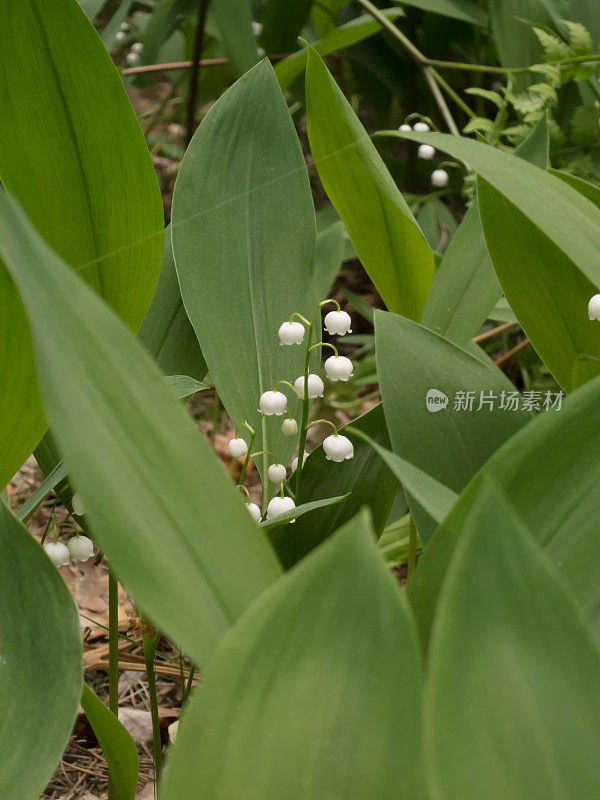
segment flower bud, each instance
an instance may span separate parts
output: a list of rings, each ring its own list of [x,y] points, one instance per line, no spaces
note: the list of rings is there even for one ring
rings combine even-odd
[[[427,123],[420,121],[416,123],[415,123],[412,129],[416,132],[428,132],[430,131],[430,127]]]
[[[246,507],[248,511],[254,520],[258,523],[261,519],[261,511],[258,505],[254,503],[247,503]]]
[[[290,470],[291,474],[294,474],[297,468],[298,464],[298,457],[295,457],[292,461],[290,466]],[[308,456],[307,452],[305,450],[303,458],[303,466]]]
[[[326,459],[336,462],[341,462],[348,459],[352,459],[354,455],[354,449],[351,441],[346,436],[332,434],[323,440],[323,447],[326,455]]]
[[[266,513],[267,520],[272,520],[295,508],[295,503],[292,498],[275,496],[269,503],[267,507],[267,515]],[[295,520],[291,520],[290,522],[295,522]]]
[[[315,374],[309,374],[308,379],[308,395],[309,399],[313,399],[324,396],[324,384],[321,378]],[[304,388],[304,376],[300,376],[294,383],[294,386],[299,395],[303,398],[305,397]]]
[[[115,42],[119,43],[123,42],[126,38],[126,34],[124,30],[120,30],[116,33],[115,38]]]
[[[271,481],[276,484],[282,483],[286,478],[286,469],[284,465],[280,464],[271,464],[268,469],[268,476]]]
[[[74,514],[78,516],[83,516],[85,513],[85,507],[82,500],[80,495],[76,491],[73,495],[71,499],[71,503]]]
[[[278,331],[281,346],[286,345],[298,345],[302,344],[305,332],[304,326],[299,322],[288,322],[283,322]]]
[[[331,335],[344,335],[347,333],[352,333],[350,326],[351,326],[351,319],[349,313],[342,311],[331,311],[325,316],[324,325],[327,331]]]
[[[433,187],[439,188],[443,188],[448,186],[449,180],[449,176],[447,172],[443,169],[437,169],[432,172],[431,177],[431,183]]]
[[[229,451],[230,455],[234,458],[238,458],[247,454],[248,450],[247,444],[243,438],[234,438],[229,441],[228,446]]]
[[[139,54],[135,52],[129,52],[126,56],[126,63],[131,66],[133,66],[137,64],[139,60]]]
[[[332,381],[347,381],[353,374],[353,365],[350,359],[342,356],[337,356],[333,355],[325,361],[324,366],[327,377]]]
[[[259,401],[259,411],[267,416],[274,415],[280,416],[285,413],[287,404],[287,398],[282,392],[276,391],[267,391],[262,394]]]
[[[253,34],[257,37],[261,35],[262,33],[263,27],[262,23],[261,23],[257,21],[252,21],[252,26]]]
[[[425,160],[430,160],[434,158],[435,154],[435,149],[433,146],[426,144],[422,144],[418,149],[418,158]]]
[[[71,557],[73,561],[86,562],[94,553],[94,546],[92,540],[82,534],[78,536],[75,536],[68,541],[67,546]]]
[[[51,542],[44,545],[44,550],[50,559],[57,568],[68,564],[70,559],[70,552],[66,545],[57,541],[57,543]]]
[[[131,47],[131,51],[137,54],[141,53],[143,49],[143,43],[139,42],[134,42]]]
[[[296,420],[292,418],[288,418],[283,421],[282,426],[282,433],[287,437],[291,437],[297,434],[298,430],[298,426]]]
[[[590,300],[588,306],[588,314],[590,320],[600,320],[600,294],[595,294]]]
[[[398,130],[404,132],[408,132],[412,131],[412,129],[410,125],[408,124],[403,124],[399,126]]]

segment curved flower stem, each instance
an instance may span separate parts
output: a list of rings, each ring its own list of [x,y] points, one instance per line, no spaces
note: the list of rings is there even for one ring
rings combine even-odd
[[[295,386],[290,383],[289,381],[285,380],[277,380],[274,386],[274,391],[278,391],[277,387],[281,384],[283,384],[287,386],[301,399],[303,399],[301,394],[296,390]]]
[[[329,425],[333,428],[336,438],[339,434],[337,426],[329,420],[323,419],[318,419],[320,420],[315,420],[308,424],[307,429],[318,424],[325,424]]]
[[[252,453],[250,457],[253,459],[260,455],[264,455],[263,454],[272,456],[275,460],[274,463],[278,464],[275,454],[270,451],[266,450],[263,450]]]
[[[292,323],[294,319],[294,317],[298,318],[300,321],[307,325],[310,325],[310,323],[304,316],[297,312],[293,312],[291,316],[290,317],[289,322]]]
[[[341,310],[340,305],[338,301],[332,298],[327,298],[319,303],[319,306],[312,321],[313,325],[317,314],[320,309],[320,308],[329,303],[332,303],[336,305],[338,313]]]
[[[256,433],[255,432],[253,428],[248,424],[246,420],[242,421],[244,422],[238,424],[235,429],[235,438],[238,438],[239,433],[239,429],[242,427],[246,427],[248,431],[252,434]]]
[[[242,490],[243,490],[247,497],[248,503],[248,505],[251,501],[250,495],[248,489],[242,484],[238,484],[238,488]]]
[[[257,425],[255,429],[252,434],[250,441],[248,445],[248,449],[244,463],[242,469],[238,483],[238,486],[244,482],[247,470],[251,452],[256,437],[256,433],[261,426],[265,414],[261,414]]]
[[[311,346],[310,351],[314,350],[318,348],[329,347],[334,351],[336,358],[339,357],[339,353],[337,349],[333,344],[326,342],[321,342]]]
[[[54,502],[52,506],[48,520],[41,539],[41,545],[43,546],[47,537],[50,526],[54,518],[54,512],[57,505],[59,501],[58,497]]]

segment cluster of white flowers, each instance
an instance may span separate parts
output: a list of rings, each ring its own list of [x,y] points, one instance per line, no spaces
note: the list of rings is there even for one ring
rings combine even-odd
[[[262,416],[283,416],[287,411],[287,396],[276,387],[284,382],[303,400],[313,400],[324,396],[325,386],[321,376],[309,372],[307,381],[302,374],[292,384],[285,381],[278,381],[273,390],[263,392],[259,398],[258,409]],[[283,496],[283,486],[287,477],[286,467],[275,460],[268,468],[267,475],[270,481],[280,486],[281,494],[272,498],[266,509],[266,520],[271,520],[295,508],[294,500],[290,497]],[[319,343],[308,349],[325,346],[332,347],[335,353],[324,361],[325,376],[331,381],[348,381],[353,374],[353,365],[350,359],[340,355],[333,345]],[[322,442],[326,460],[338,462],[353,458],[354,450],[352,443],[347,437],[340,435],[333,423],[328,422],[336,431]],[[299,316],[312,327],[301,315],[295,314],[289,320],[280,325],[278,332],[280,346],[295,346],[304,344],[306,330],[305,325],[293,318]],[[339,309],[327,313],[323,322],[325,330],[331,335],[343,336],[352,332],[350,315],[343,311]],[[236,431],[235,437],[229,441],[229,452],[233,458],[249,457],[247,442]],[[299,429],[298,422],[290,416],[282,422],[282,433],[289,437],[295,436]],[[259,507],[248,499],[247,509],[257,522],[262,518]],[[290,464],[290,475],[296,472],[298,465],[298,456]],[[303,462],[308,455],[304,451]]]
[[[431,183],[434,188],[445,188],[449,182],[449,176],[447,171],[443,169],[435,169],[431,174]],[[426,122],[419,121],[412,126],[408,124],[403,124],[399,126],[399,130],[403,132],[413,131],[418,132],[430,132],[430,127]],[[425,160],[431,160],[435,157],[436,151],[432,145],[425,144],[421,144],[418,149],[418,158]]]
[[[52,542],[44,544],[44,550],[56,567],[66,566],[70,560],[84,562],[94,555],[94,548],[92,540],[82,534],[73,536],[66,545],[60,542]]]
[[[136,42],[132,44],[130,50],[126,56],[126,61],[128,65],[133,66],[137,65],[140,60],[140,55],[143,50],[143,44],[140,42]]]

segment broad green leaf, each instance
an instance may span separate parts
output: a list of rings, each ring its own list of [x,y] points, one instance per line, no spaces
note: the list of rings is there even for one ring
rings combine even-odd
[[[547,116],[544,116],[531,132],[521,143],[515,150],[515,154],[533,164],[544,170],[548,169],[550,165],[550,157],[549,153],[550,141],[550,135]]]
[[[260,37],[260,43],[266,53],[271,54],[288,52],[297,46],[297,40],[307,20],[313,0],[268,0],[262,19],[263,28]]]
[[[311,320],[318,304],[314,275],[315,241],[315,216],[305,162],[289,112],[270,64],[265,59],[223,95],[204,118],[183,160],[174,192],[172,233],[175,261],[185,307],[196,333],[211,376],[229,416],[236,425],[246,420],[253,428],[259,419],[258,402],[263,391],[273,390],[276,381],[283,379],[293,382],[304,372],[305,347],[279,345],[278,328],[296,311]],[[281,463],[288,463],[296,443],[281,434],[281,417],[271,416],[262,421],[262,436],[257,436],[255,451],[269,449]],[[292,415],[298,417],[301,401],[284,385]],[[258,464],[262,474],[266,474],[267,455]]]
[[[315,265],[315,279],[317,287],[318,296],[324,298],[328,296],[344,257],[346,232],[343,224],[331,206],[327,206],[316,214],[317,230]],[[331,215],[329,210],[333,210],[334,215],[333,222],[329,219]]]
[[[560,411],[543,412],[495,453],[467,488],[429,544],[409,585],[409,595],[415,611],[423,642],[427,643],[441,584],[467,515],[474,502],[482,478],[489,475],[500,487],[560,573],[566,587],[590,620],[600,639],[600,541],[597,534],[600,522],[597,488],[600,481],[600,464],[597,453],[597,443],[600,436],[600,379],[596,379],[578,390],[565,400]]]
[[[421,317],[432,278],[434,266],[433,254],[411,212],[370,139],[348,102],[314,49],[310,47],[306,75],[308,135],[317,170],[326,191],[345,224],[358,256],[389,309],[418,321]]]
[[[576,360],[573,367],[573,376],[572,378],[573,388],[576,389],[600,375],[600,359],[584,355],[579,355]]]
[[[551,798],[593,798],[600,794],[597,754],[600,749],[600,657],[585,625],[514,509],[494,486],[485,487],[470,514],[443,587],[431,643],[426,691],[425,719],[428,754],[437,795],[447,800],[547,800]]]
[[[583,195],[597,206],[600,207],[600,187],[596,184],[560,170],[552,169],[549,171],[555,176],[562,180]]]
[[[15,196],[42,237],[71,266],[114,308],[132,330],[137,330],[148,308],[158,280],[164,227],[161,197],[150,154],[119,75],[96,32],[74,0],[5,0],[0,35],[0,50],[3,54],[4,76],[0,86],[0,179],[5,189]],[[36,65],[32,71],[31,53],[35,53]]]
[[[135,743],[127,730],[88,686],[84,682],[81,697],[81,705],[101,747],[108,766],[114,800],[134,800],[137,786],[139,767],[137,748]]]
[[[205,378],[208,370],[193,329],[184,308],[174,263],[170,229],[166,230],[163,263],[160,279],[152,302],[138,334],[138,338],[149,351],[162,371],[168,375],[186,375],[201,381]]]
[[[313,26],[318,36],[323,36],[329,32],[335,25],[336,20],[342,7],[347,4],[347,0],[320,0],[317,2],[313,3],[311,14]]]
[[[0,782],[3,800],[37,800],[52,776],[69,739],[76,716],[81,688],[82,660],[81,636],[77,610],[60,574],[25,528],[15,518],[4,503],[0,503],[0,579],[2,587],[0,647],[2,665],[0,685],[0,704],[2,711],[0,722]]]
[[[46,426],[40,399],[29,325],[17,290],[9,274],[0,261],[0,384],[2,388],[0,392],[0,488],[4,488],[31,452],[44,433]]]
[[[151,620],[201,665],[229,626],[249,603],[279,574],[275,556],[249,516],[242,501],[210,447],[143,348],[110,309],[41,240],[14,201],[4,193],[0,197],[0,253],[21,291],[32,329],[44,406],[77,491],[81,494],[93,534],[118,575]]]
[[[529,414],[521,410],[505,411],[499,405],[511,392],[518,395],[508,378],[490,362],[485,362],[424,327],[399,316],[379,311],[375,315],[377,367],[386,419],[393,450],[404,459],[453,491],[460,492],[490,456],[528,421]],[[410,495],[409,504],[423,543],[427,544],[435,527],[431,519]]]
[[[291,511],[285,513],[271,520],[266,520],[260,523],[260,528],[272,531],[287,523],[315,510],[328,507],[339,503],[349,497],[349,493],[344,495],[323,499],[301,504]]]
[[[490,0],[490,15],[493,37],[500,61],[504,67],[526,67],[543,61],[543,50],[530,25],[523,20],[552,27],[553,19],[551,14],[545,7],[545,0]],[[557,0],[549,0],[553,4]]]
[[[401,592],[385,567],[373,540],[365,511],[263,594],[230,632],[208,666],[201,690],[195,694],[182,720],[162,789],[163,800],[198,797],[256,800],[305,800],[309,798],[343,798],[347,800],[423,800],[427,797],[421,748],[421,673],[412,622]]]
[[[478,192],[481,220],[488,250],[506,297],[526,334],[540,356],[566,390],[570,390],[572,364],[579,353],[600,356],[600,341],[593,323],[587,318],[587,302],[600,286],[600,210],[580,193],[552,175],[514,156],[478,142],[442,134],[407,134],[408,138],[425,141],[469,163],[478,174]]]
[[[331,31],[313,45],[317,53],[322,56],[347,48],[381,31],[382,25],[370,15],[362,15]],[[294,80],[304,71],[307,62],[308,48],[302,48],[276,65],[275,72],[282,89],[287,89]],[[383,9],[382,13],[392,21],[403,15],[402,9]]]
[[[349,430],[373,448],[399,480],[406,491],[417,500],[434,521],[441,522],[447,515],[458,498],[457,494],[444,485],[396,454],[379,445],[364,433],[356,430],[352,425]]]
[[[457,229],[458,224],[453,214],[440,198],[433,194],[428,196],[424,202],[419,203],[415,211],[417,221],[427,241],[434,252],[437,265],[437,260],[445,249],[449,239],[453,237]]]
[[[239,76],[251,69],[258,62],[258,55],[256,41],[252,27],[253,18],[250,0],[213,0],[210,9],[220,33],[224,47]]]
[[[380,536],[387,522],[397,490],[398,482],[390,470],[363,440],[342,428],[341,432],[350,438],[354,447],[354,459],[338,463],[327,460],[322,447],[317,447],[308,457],[303,470],[300,502],[307,503],[338,494],[349,493],[348,498],[335,505],[307,516],[273,533],[271,540],[284,567],[291,567],[366,506],[370,509],[375,536]],[[353,426],[386,448],[390,446],[382,405],[380,404],[353,422]]]
[[[482,232],[478,206],[476,201],[466,214],[451,242],[439,268],[435,272],[422,320],[423,324],[461,346],[466,344],[476,333],[486,319],[501,295],[501,290],[490,260]]]
[[[77,0],[80,6],[90,21],[93,21],[105,3],[106,0]]]
[[[143,45],[139,64],[144,65],[158,63],[161,49],[163,45],[176,30],[188,13],[192,12],[197,5],[196,0],[160,0],[148,18],[148,21],[144,28],[141,40]],[[142,86],[149,85],[154,78],[138,74],[135,79],[136,84]]]
[[[175,394],[180,399],[187,399],[197,392],[209,388],[208,385],[196,380],[195,379],[185,375],[172,375],[166,377],[167,384],[171,387]]]
[[[394,0],[404,6],[410,6],[451,18],[466,22],[476,26],[487,27],[488,21],[488,14],[481,8],[473,2],[469,0]]]

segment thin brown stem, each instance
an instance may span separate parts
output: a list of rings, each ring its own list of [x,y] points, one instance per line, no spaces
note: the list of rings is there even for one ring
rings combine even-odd
[[[488,340],[505,331],[509,329],[518,325],[518,323],[514,322],[506,322],[497,327],[487,331],[473,338],[473,342],[478,343]]]

